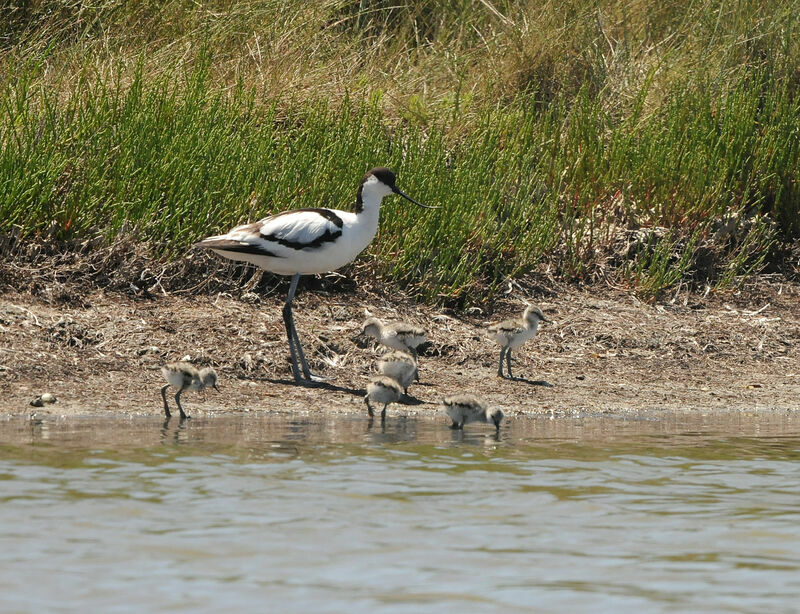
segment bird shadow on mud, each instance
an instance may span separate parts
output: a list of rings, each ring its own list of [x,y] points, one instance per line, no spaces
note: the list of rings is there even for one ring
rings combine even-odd
[[[524,383],[532,386],[536,386],[550,388],[556,387],[550,383],[545,380],[532,380],[522,377],[517,376],[511,377],[505,376],[502,378],[508,381]]]
[[[310,388],[335,392],[343,392],[355,396],[363,396],[367,394],[365,389],[356,389],[337,385],[329,381],[315,382],[298,382],[293,379],[277,378],[266,378],[265,381],[274,384],[290,386]]]

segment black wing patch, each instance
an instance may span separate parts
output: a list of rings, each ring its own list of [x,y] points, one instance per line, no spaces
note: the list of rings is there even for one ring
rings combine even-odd
[[[333,242],[339,238],[342,234],[341,230],[334,231],[326,230],[324,233],[316,237],[313,241],[304,243],[296,241],[292,241],[281,238],[274,235],[260,235],[264,240],[276,243],[285,247],[293,249],[300,250],[307,248],[317,248],[328,242]]]
[[[280,258],[281,256],[272,252],[261,246],[252,244],[242,243],[237,241],[225,240],[208,240],[196,244],[193,247],[220,250],[235,253],[240,253],[265,256],[269,257]]]
[[[282,216],[295,214],[300,212],[309,213],[315,213],[323,217],[336,226],[339,229],[335,231],[328,229],[322,234],[316,237],[313,241],[307,242],[293,241],[285,239],[274,234],[260,234],[262,239],[293,249],[300,250],[308,248],[317,248],[326,243],[336,241],[342,234],[343,221],[333,210],[322,208],[301,208],[287,211],[274,215],[271,219],[277,218]]]
[[[274,215],[267,219],[272,219],[287,215],[290,215],[301,212],[308,212],[317,213],[331,222],[340,229],[343,225],[343,221],[333,210],[322,208],[301,208],[299,209],[289,210]]]

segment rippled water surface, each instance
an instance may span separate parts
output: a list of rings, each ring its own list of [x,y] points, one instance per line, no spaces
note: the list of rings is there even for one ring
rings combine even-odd
[[[0,612],[159,612],[163,611],[390,612],[796,612],[800,598],[800,419],[791,414],[708,416],[666,414],[638,420],[607,418],[509,419],[498,436],[483,426],[461,433],[449,431],[442,419],[391,419],[370,429],[362,417],[298,418],[275,416],[232,416],[167,423],[151,418],[107,419],[7,419],[0,424]]]

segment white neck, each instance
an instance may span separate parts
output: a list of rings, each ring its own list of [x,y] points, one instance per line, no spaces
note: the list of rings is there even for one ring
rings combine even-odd
[[[372,194],[368,195],[366,193],[362,195],[362,199],[363,213],[374,212],[378,212],[383,199],[383,195],[376,195]]]
[[[355,222],[361,230],[359,234],[365,242],[364,247],[370,242],[377,232],[379,221],[380,204],[381,200],[379,197],[376,201],[370,201],[364,199],[362,211],[355,216]]]
[[[379,181],[376,177],[372,176],[364,182],[360,189],[361,205],[363,211],[359,214],[365,214],[374,211],[375,216],[379,210],[383,197],[393,193],[391,189],[385,184]]]

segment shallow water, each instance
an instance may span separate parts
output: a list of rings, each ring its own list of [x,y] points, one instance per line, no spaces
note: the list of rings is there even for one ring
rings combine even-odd
[[[274,611],[279,612],[794,612],[800,602],[800,417],[770,413],[753,415],[664,414],[637,420],[609,417],[509,419],[499,435],[483,425],[461,433],[449,431],[442,418],[388,418],[385,430],[359,417],[303,418],[270,415],[197,418],[183,423],[146,418],[33,420],[12,417],[0,423],[0,612]]]

